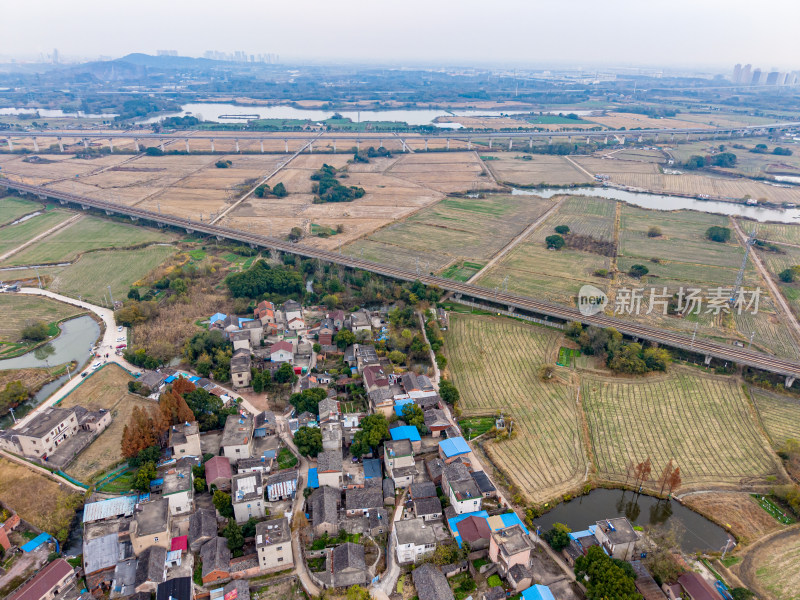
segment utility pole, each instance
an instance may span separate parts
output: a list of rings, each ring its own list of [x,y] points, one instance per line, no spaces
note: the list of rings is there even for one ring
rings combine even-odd
[[[108,289],[110,301],[112,308],[113,308],[114,303],[110,285],[107,286]]]
[[[752,330],[748,346],[748,349],[750,349],[752,345],[753,340],[756,332]]]
[[[9,409],[14,423],[15,424],[18,422],[14,413],[14,409],[12,408]]]
[[[35,267],[35,269],[37,276],[38,286],[40,290],[42,287],[40,275],[38,269],[38,267]]]
[[[745,251],[739,271],[728,303],[732,305],[735,303],[737,294],[742,284],[746,267],[748,257],[750,250],[756,239],[756,229],[753,227],[745,243]]]
[[[699,320],[695,323],[695,327],[693,332],[692,339],[691,343],[690,348],[693,348],[699,324]]]

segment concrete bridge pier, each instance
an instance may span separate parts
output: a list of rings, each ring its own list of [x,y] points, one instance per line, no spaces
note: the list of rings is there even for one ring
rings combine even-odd
[[[512,150],[513,144],[513,139],[511,138],[509,138],[509,145],[508,149],[509,151]]]
[[[605,136],[604,143],[605,144],[607,145],[608,143],[608,136]]]
[[[185,150],[187,154],[190,153],[190,149],[189,140],[187,137],[185,140]]]
[[[728,133],[728,137],[730,138],[732,136],[733,132],[733,130],[730,130]]]
[[[383,140],[381,139],[379,139],[379,149],[382,148],[384,148]]]
[[[140,149],[139,140],[135,138],[134,141],[134,147],[136,152],[139,153],[140,151]],[[63,153],[63,148],[62,151]]]
[[[57,138],[60,151],[62,153],[64,152],[64,148],[63,143],[61,137]]]
[[[533,145],[533,138],[529,138],[529,149],[533,150],[532,149]]]
[[[360,140],[356,140],[356,146],[357,152],[360,151]],[[405,146],[403,143],[403,148],[405,148]]]
[[[113,211],[109,210],[105,210],[106,215],[110,216],[114,214]]]
[[[795,377],[791,376],[787,376],[785,380],[785,388],[790,388],[793,384],[795,380]]]
[[[131,215],[130,217],[131,221],[135,223],[138,222],[139,218],[135,216]]]
[[[675,135],[673,132],[671,135],[671,141],[674,141],[675,137]]]
[[[39,148],[36,137],[33,137],[32,139],[34,147],[34,151],[37,152],[39,152]]]
[[[194,232],[194,230],[190,228],[186,227],[185,230],[187,234],[192,235]]]
[[[655,135],[654,141],[657,142],[658,142],[659,138],[659,134],[657,132]]]
[[[621,135],[620,141],[623,146],[625,143],[625,141],[626,139],[624,135],[622,137]]]
[[[446,140],[446,150],[450,151],[450,140],[448,137]]]
[[[553,140],[553,137],[552,136],[548,136],[548,144],[552,144]]]
[[[82,141],[84,148],[84,149],[88,149],[88,140],[87,138],[83,138]]]
[[[237,138],[235,141],[235,149],[236,153],[238,153],[240,152],[239,141]]]
[[[637,142],[640,143],[642,143],[643,139],[643,136],[639,135]]]
[[[164,152],[165,148],[164,140],[160,140],[159,142],[159,146],[161,151]]]
[[[470,140],[469,138],[467,142],[468,144],[468,150],[472,150],[471,138]]]
[[[586,142],[587,145],[590,144],[590,137],[588,136],[587,135]]]
[[[712,359],[712,356],[710,355],[705,355],[704,360],[704,364],[709,365]]]
[[[425,145],[424,144],[424,149],[427,153],[428,149],[428,141],[427,137],[424,141]]]
[[[262,139],[260,142],[260,148],[262,155],[264,152],[264,143]]]
[[[507,308],[508,312],[513,313],[515,311],[515,307],[509,305]]]
[[[210,141],[211,149],[211,153],[214,153],[215,151],[214,139],[211,139]]]
[[[7,143],[9,150],[9,151],[13,152],[13,143],[10,137],[8,138],[7,139]]]
[[[285,139],[285,152],[288,153],[288,139]]]
[[[493,140],[491,137],[489,140],[489,149],[492,149]]]
[[[114,152],[113,139],[111,138],[109,138],[109,142],[110,152],[112,153]]]
[[[81,205],[81,209],[84,210],[84,211],[89,209],[90,207],[86,205]]]
[[[334,153],[336,153],[336,139],[332,140],[333,152]]]
[[[572,135],[569,135],[568,138],[568,142],[571,143],[572,141]]]

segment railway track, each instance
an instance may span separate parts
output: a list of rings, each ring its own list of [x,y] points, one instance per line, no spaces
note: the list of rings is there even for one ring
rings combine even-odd
[[[686,335],[622,320],[602,314],[586,317],[578,309],[508,293],[399,268],[271,237],[122,205],[0,178],[0,186],[44,199],[48,198],[104,211],[108,214],[117,214],[152,222],[162,226],[169,226],[218,237],[257,247],[269,248],[309,258],[313,258],[368,271],[391,278],[407,281],[419,280],[426,285],[435,286],[452,293],[492,303],[511,310],[523,310],[566,321],[576,321],[600,327],[613,327],[625,335],[772,372],[787,377],[787,383],[800,375],[800,362],[771,356],[757,351],[726,345],[703,339],[693,339]]]

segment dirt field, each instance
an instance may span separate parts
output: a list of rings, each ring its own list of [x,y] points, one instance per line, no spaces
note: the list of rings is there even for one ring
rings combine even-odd
[[[688,369],[673,366],[668,375],[654,375],[644,379],[626,380],[585,377],[582,382],[581,399],[589,425],[598,473],[601,477],[615,481],[624,481],[628,461],[640,462],[651,457],[655,479],[671,458],[681,467],[682,491],[710,485],[742,490],[757,485],[769,485],[769,475],[785,480],[785,475],[768,442],[759,431],[740,388],[733,379],[701,375]]]
[[[800,600],[800,526],[795,526],[757,543],[745,551],[743,561],[731,568],[753,591],[761,597],[770,600]]]
[[[537,371],[540,364],[555,362],[561,338],[558,333],[543,328],[533,327],[510,320],[450,313],[450,327],[445,334],[448,369],[461,393],[460,405],[465,415],[495,415],[500,411],[515,422],[517,434],[513,440],[487,443],[483,449],[530,501],[541,502],[562,494],[580,485],[585,480],[587,465],[581,435],[580,417],[574,401],[574,388],[558,382],[541,383]]]
[[[749,493],[725,492],[712,492],[710,493],[693,494],[683,498],[683,503],[693,510],[709,516],[715,521],[725,526],[744,544],[751,543],[768,534],[785,528],[756,502]]]
[[[564,157],[544,155],[532,155],[532,160],[523,160],[521,155],[515,155],[510,152],[493,155],[493,160],[486,161],[486,165],[492,172],[498,181],[509,184],[526,186],[537,185],[563,185],[589,183],[593,180]]]
[[[85,312],[79,308],[43,297],[27,296],[12,294],[0,294],[0,314],[4,315],[0,323],[0,342],[15,342],[19,340],[21,331],[29,321],[40,320],[51,323]]]
[[[62,542],[66,539],[67,529],[75,515],[75,511],[83,502],[83,495],[49,478],[23,466],[13,463],[6,459],[0,458],[0,500],[18,513],[20,517],[47,532],[58,537]]]
[[[790,396],[773,393],[758,388],[750,387],[753,400],[763,425],[772,441],[774,447],[778,448],[789,438],[800,440],[800,399]]]
[[[346,247],[345,252],[373,260],[415,268],[419,259],[419,268],[425,272],[436,271],[449,264],[463,260],[483,262],[494,255],[550,207],[554,201],[532,196],[488,195],[484,198],[447,198],[434,205],[415,214],[403,221],[392,224]]]
[[[598,123],[610,129],[633,129],[637,128],[646,129],[696,128],[712,128],[712,126],[701,123],[691,122],[682,120],[680,115],[675,118],[653,118],[645,115],[632,113],[621,113],[609,112],[602,116],[592,116],[591,119],[594,123]]]
[[[112,421],[108,428],[70,464],[66,471],[71,476],[82,482],[89,483],[121,460],[120,442],[123,430],[129,419],[134,407],[151,408],[156,406],[155,402],[127,392],[127,382],[134,379],[120,367],[115,364],[109,364],[85,379],[79,387],[65,398],[58,406],[65,408],[81,406],[90,410],[105,409],[111,411]]]

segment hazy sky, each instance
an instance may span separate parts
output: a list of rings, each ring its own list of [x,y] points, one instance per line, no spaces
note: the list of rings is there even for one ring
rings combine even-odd
[[[56,49],[65,56],[120,56],[130,52],[154,53],[158,49],[176,49],[181,55],[198,56],[208,49],[280,54],[282,62],[314,60],[322,62],[345,61],[446,64],[525,64],[706,66],[731,67],[737,61],[767,68],[800,68],[800,2],[793,0],[672,0],[665,2],[641,0],[284,0],[4,0],[0,13],[0,55],[31,56]]]

